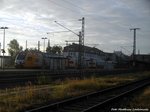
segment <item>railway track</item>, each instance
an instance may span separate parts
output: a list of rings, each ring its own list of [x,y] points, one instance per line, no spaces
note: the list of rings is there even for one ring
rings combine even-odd
[[[79,70],[66,70],[54,71],[44,70],[22,69],[16,69],[18,70],[14,69],[5,69],[5,71],[0,71],[0,87],[1,89],[6,88],[17,86],[24,85],[28,82],[37,83],[38,78],[42,76],[46,76],[44,77],[51,79],[49,80],[61,79],[69,77],[69,78],[72,77],[86,77],[90,76],[94,74],[95,75],[105,75],[118,74],[125,73],[136,72],[133,70],[112,70],[108,71],[104,70],[81,70],[83,71]]]
[[[105,74],[103,75],[108,74],[116,74],[125,73],[134,72],[138,70],[130,69],[118,69],[110,70],[94,69],[87,69],[79,70],[75,69],[59,70],[55,70],[39,69],[6,69],[3,71],[4,70],[0,70],[0,78],[7,77],[11,77],[23,75],[27,75],[40,74],[40,73],[45,74],[51,75],[55,74],[54,75],[66,74],[70,73],[69,74],[71,73],[72,74],[76,73],[74,74],[85,74],[83,73],[90,74],[92,73]]]
[[[28,110],[25,112],[99,112],[106,112],[111,111],[111,108],[113,107],[107,106],[111,104],[112,104],[117,101],[126,96],[131,94],[144,87],[150,85],[150,78],[146,78],[148,79],[144,79],[140,80],[130,83],[116,87],[111,88],[96,92],[91,93],[86,95],[81,96],[69,99],[59,102],[52,104],[39,107],[34,109]]]

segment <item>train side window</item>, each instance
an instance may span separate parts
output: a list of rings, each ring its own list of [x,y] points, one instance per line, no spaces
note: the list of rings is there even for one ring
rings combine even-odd
[[[27,60],[28,61],[32,61],[32,57],[28,57]]]

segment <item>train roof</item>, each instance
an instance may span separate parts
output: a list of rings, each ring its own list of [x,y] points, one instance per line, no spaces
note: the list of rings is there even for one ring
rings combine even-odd
[[[44,56],[48,58],[62,58],[66,59],[67,58],[62,55],[56,54],[43,53]]]

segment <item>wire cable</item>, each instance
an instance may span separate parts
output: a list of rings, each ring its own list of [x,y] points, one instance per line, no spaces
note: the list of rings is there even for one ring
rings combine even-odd
[[[85,10],[85,9],[80,7],[77,5],[76,5],[69,1],[65,0],[62,1],[69,3],[67,4],[70,4],[75,7],[87,12],[87,10]]]
[[[52,3],[58,6],[63,8],[68,9],[71,11],[76,12],[76,11],[70,8],[63,6],[62,5],[57,3],[52,0],[50,0]]]

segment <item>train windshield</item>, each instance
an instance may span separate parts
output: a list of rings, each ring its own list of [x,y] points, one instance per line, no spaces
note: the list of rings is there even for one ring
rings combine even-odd
[[[25,59],[26,53],[19,53],[17,57],[17,60],[24,60]]]

